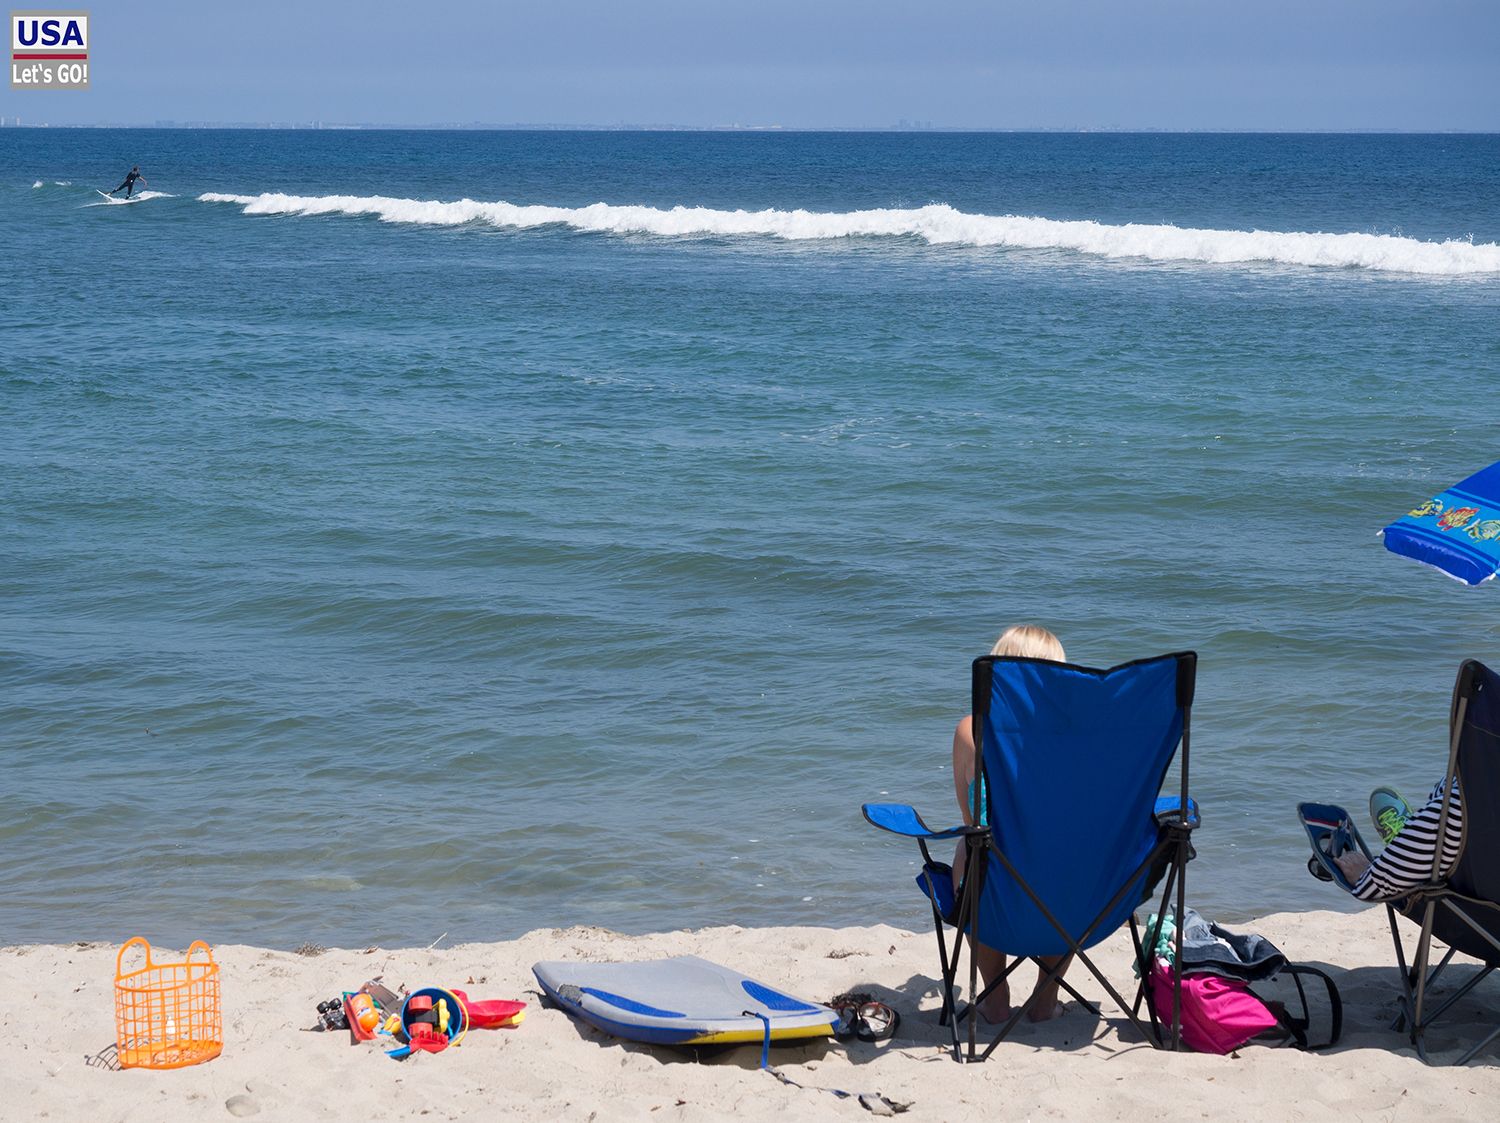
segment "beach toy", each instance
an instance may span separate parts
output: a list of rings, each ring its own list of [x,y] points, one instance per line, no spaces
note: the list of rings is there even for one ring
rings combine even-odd
[[[468,1028],[462,1005],[452,992],[436,987],[421,989],[411,992],[402,1003],[397,1030],[398,1041],[404,1038],[404,1043],[386,1053],[394,1059],[404,1059],[414,1052],[439,1052],[462,1039]],[[437,1024],[444,1008],[458,1012],[456,1017],[449,1016],[449,1027],[454,1031],[451,1035],[440,1031]]]
[[[325,1031],[332,1031],[349,1028],[349,1024],[342,994],[339,998],[327,1000],[317,1004],[316,1010],[319,1027]]]
[[[374,1035],[372,1031],[365,1029],[361,1023],[353,1007],[353,1001],[355,994],[351,992],[345,992],[342,1000],[344,1018],[350,1033],[351,1044],[359,1043],[370,1040]]]
[[[410,1051],[421,1051],[431,1053],[441,1052],[449,1046],[450,1040],[446,1034],[427,1024],[418,1023],[412,1026],[412,1035],[409,1045]]]
[[[343,992],[343,1007],[351,1037],[351,1043],[358,1043],[370,1040],[378,1033],[392,1033],[399,1024],[398,1009],[402,1001],[396,994],[376,981],[368,982],[356,992]]]
[[[415,1046],[414,1030],[417,1025],[432,1025],[435,1031],[436,1025],[423,1019],[423,1015],[434,1014],[441,1016],[440,1004],[445,1004],[450,1013],[450,1026],[449,1043],[456,1045],[462,1040],[468,1030],[468,1022],[462,1004],[452,992],[441,988],[431,987],[413,991],[407,998],[401,1009],[401,1028]]]
[[[142,937],[133,937],[120,948],[114,984],[116,1047],[121,1068],[173,1069],[197,1064],[219,1056],[222,1050],[222,1021],[219,968],[207,943],[196,941],[189,948],[183,962],[160,964],[153,962],[150,943]],[[138,943],[145,952],[145,966],[127,973],[122,969],[125,952]]]
[[[381,1012],[373,997],[367,993],[356,993],[349,1000],[350,1011],[353,1015],[353,1019],[366,1033],[373,1034],[381,1021]]]
[[[402,1001],[401,997],[376,980],[371,980],[362,986],[357,993],[368,994],[386,1011],[392,1013],[397,1011]]]
[[[478,1029],[499,1028],[514,1028],[523,1020],[527,1003],[520,1001],[499,999],[474,1001],[464,991],[455,989],[452,992],[462,1004],[470,1028]]]
[[[403,1059],[415,1052],[439,1052],[462,1041],[470,1028],[513,1028],[522,1020],[526,1002],[504,1000],[471,1001],[464,991],[430,987],[414,991],[403,1001],[397,1025],[386,1024],[386,1032],[392,1032],[402,1044],[386,1053],[394,1059]]]

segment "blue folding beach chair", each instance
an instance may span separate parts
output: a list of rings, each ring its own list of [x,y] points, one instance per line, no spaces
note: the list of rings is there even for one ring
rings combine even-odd
[[[1171,1024],[1163,1029],[1148,1003],[1149,1027],[1138,1017],[1145,984],[1137,985],[1134,1003],[1127,1002],[1086,953],[1129,921],[1138,964],[1148,961],[1143,948],[1156,948],[1167,903],[1176,895],[1176,915],[1184,914],[1185,873],[1198,811],[1188,798],[1189,716],[1195,682],[1196,654],[1186,651],[1099,670],[1029,658],[986,656],[973,662],[972,708],[977,759],[971,819],[987,825],[932,831],[909,805],[865,804],[863,811],[871,825],[917,840],[926,865],[918,879],[932,903],[942,969],[943,1022],[951,1026],[955,1059],[984,1060],[1029,1010],[1036,996],[1017,1008],[982,1054],[977,1053],[977,1007],[990,988],[978,994],[974,940],[1012,957],[1007,977],[1024,961],[1066,956],[1059,972],[1075,959],[1085,965],[1135,1027],[1153,1046],[1180,1046],[1180,982],[1174,992]],[[956,901],[949,896],[946,868],[933,860],[928,843],[961,838],[967,847],[964,882]],[[1133,914],[1159,884],[1163,885],[1155,928],[1143,942]],[[966,938],[969,946],[968,1014],[959,1017],[955,991]],[[1179,743],[1182,747],[1178,793],[1165,799],[1158,796]],[[957,927],[951,957],[944,936],[945,919]],[[968,1021],[967,1059],[959,1038],[961,1021]],[[1087,1006],[1079,993],[1063,978],[1060,985]]]

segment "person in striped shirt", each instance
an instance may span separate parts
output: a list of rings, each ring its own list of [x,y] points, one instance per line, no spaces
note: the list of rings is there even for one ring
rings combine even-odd
[[[1334,859],[1345,876],[1352,884],[1355,898],[1370,901],[1392,900],[1434,880],[1433,869],[1443,805],[1443,781],[1438,781],[1426,805],[1412,817],[1372,863],[1359,850],[1352,850]],[[1442,860],[1436,880],[1447,877],[1457,860],[1463,836],[1463,819],[1461,794],[1456,776],[1453,782],[1442,846]]]

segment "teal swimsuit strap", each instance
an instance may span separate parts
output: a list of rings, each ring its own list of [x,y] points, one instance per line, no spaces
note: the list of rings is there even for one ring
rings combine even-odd
[[[980,788],[978,826],[988,826],[987,814],[988,808],[987,787],[982,776],[978,781]],[[974,807],[975,789],[976,781],[970,780],[968,787],[968,802],[970,807]]]

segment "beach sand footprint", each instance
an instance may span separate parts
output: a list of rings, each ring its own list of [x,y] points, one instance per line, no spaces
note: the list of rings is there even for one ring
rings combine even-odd
[[[225,1102],[225,1108],[231,1115],[240,1118],[253,1116],[259,1114],[261,1109],[259,1105],[251,1095],[244,1093],[239,1093],[229,1097]]]

